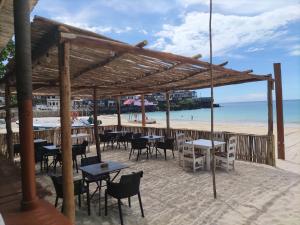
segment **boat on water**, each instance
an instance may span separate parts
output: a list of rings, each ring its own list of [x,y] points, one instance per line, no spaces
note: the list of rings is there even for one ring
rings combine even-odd
[[[45,117],[41,118],[33,118],[33,126],[34,130],[43,130],[48,129],[59,128],[60,126],[60,118],[58,117]],[[79,118],[72,119],[72,128],[81,127],[93,126],[93,123],[90,123],[89,118],[87,117],[77,117]],[[17,124],[19,124],[19,121],[16,121]]]

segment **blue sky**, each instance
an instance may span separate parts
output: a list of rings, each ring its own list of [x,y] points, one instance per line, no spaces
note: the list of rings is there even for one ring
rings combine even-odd
[[[87,0],[40,0],[32,14],[47,17],[65,23],[94,31],[113,38],[132,44],[138,43],[142,40],[148,40],[148,48],[190,56],[201,53],[203,56],[202,60],[208,60],[209,49],[208,44],[208,0]],[[273,62],[282,62],[283,92],[284,99],[300,99],[300,0],[213,0],[214,7],[213,24],[213,41],[214,63],[229,61],[227,67],[242,70],[253,69],[255,74],[266,74],[273,73]],[[253,101],[266,99],[266,82],[253,83],[215,88],[215,102]],[[209,96],[209,90],[200,90],[198,95]]]

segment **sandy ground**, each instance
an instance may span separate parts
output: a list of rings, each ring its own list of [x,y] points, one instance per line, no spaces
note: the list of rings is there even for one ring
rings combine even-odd
[[[276,168],[264,165],[237,161],[236,170],[228,173],[218,169],[216,178],[217,182],[218,198],[214,200],[212,194],[212,183],[211,174],[206,171],[195,173],[186,172],[179,166],[176,159],[172,159],[170,153],[169,158],[166,162],[161,158],[157,159],[153,158],[149,160],[143,159],[137,162],[133,160],[128,160],[128,150],[110,150],[103,152],[103,159],[126,163],[130,167],[122,172],[126,174],[133,171],[143,170],[145,175],[142,180],[141,189],[145,213],[145,218],[141,218],[137,198],[132,198],[132,208],[127,207],[127,200],[122,207],[125,224],[140,225],[196,225],[200,224],[219,225],[300,225],[300,125],[285,124],[285,132],[286,160],[276,160]],[[118,209],[116,203],[113,199],[109,199],[109,216],[105,217],[102,209],[102,216],[98,216],[98,205],[95,199],[92,205],[92,216],[87,215],[84,198],[83,209],[76,209],[77,223],[86,225],[99,224],[109,225],[119,223]],[[215,130],[259,134],[267,134],[267,125],[256,123],[215,123]],[[210,130],[210,123],[206,123],[194,121],[171,121],[171,128],[183,128],[205,130]],[[46,188],[55,193],[50,178],[44,174],[38,174],[37,178]],[[112,125],[118,123],[115,115],[99,117],[105,125]],[[158,124],[148,126],[165,127],[165,121],[158,121]],[[121,124],[128,125],[127,118],[123,116]],[[54,195],[46,197],[50,202],[54,202]],[[95,155],[94,145],[90,154]],[[80,171],[79,174],[74,173],[75,177],[81,177]],[[276,134],[276,125],[274,125],[274,134]]]

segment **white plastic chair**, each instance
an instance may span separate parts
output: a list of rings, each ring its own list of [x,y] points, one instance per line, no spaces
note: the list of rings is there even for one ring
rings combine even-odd
[[[193,172],[196,172],[197,169],[204,169],[205,163],[205,155],[202,154],[196,150],[196,152],[193,144],[189,144],[185,143],[183,150],[183,169],[186,169],[187,165],[192,165]]]
[[[234,169],[235,157],[236,153],[237,137],[235,136],[231,136],[233,137],[230,137],[228,142],[227,145],[227,152],[219,152],[215,153],[216,168],[217,167],[221,167],[225,168],[227,172],[229,171],[229,167],[232,166],[233,171]]]

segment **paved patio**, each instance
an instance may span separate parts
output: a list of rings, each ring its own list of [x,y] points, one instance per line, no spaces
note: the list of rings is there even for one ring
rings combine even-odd
[[[162,158],[146,160],[144,156],[137,163],[134,158],[128,161],[129,150],[106,150],[102,154],[103,160],[112,160],[125,163],[130,167],[120,173],[126,174],[135,171],[144,170],[144,176],[141,183],[141,192],[145,215],[145,219],[141,217],[137,196],[132,198],[132,205],[130,209],[124,199],[122,209],[125,224],[140,225],[144,224],[159,225],[177,225],[218,224],[222,225],[243,224],[297,224],[300,220],[300,175],[267,166],[237,161],[235,171],[229,173],[217,169],[216,179],[218,196],[217,200],[213,200],[211,172],[203,171],[196,173],[186,172],[178,165],[178,161],[173,159],[170,152],[167,162]],[[76,224],[88,225],[93,224],[120,224],[116,199],[109,199],[108,217],[104,217],[104,208],[100,217],[98,214],[98,205],[95,198],[92,207],[92,215],[88,217],[84,198],[81,210],[76,208]],[[37,178],[47,189],[55,193],[50,178],[40,174]],[[54,204],[55,195],[45,197]],[[91,155],[95,155],[93,147]],[[74,173],[75,177],[82,175]],[[101,205],[104,206],[104,198]]]

